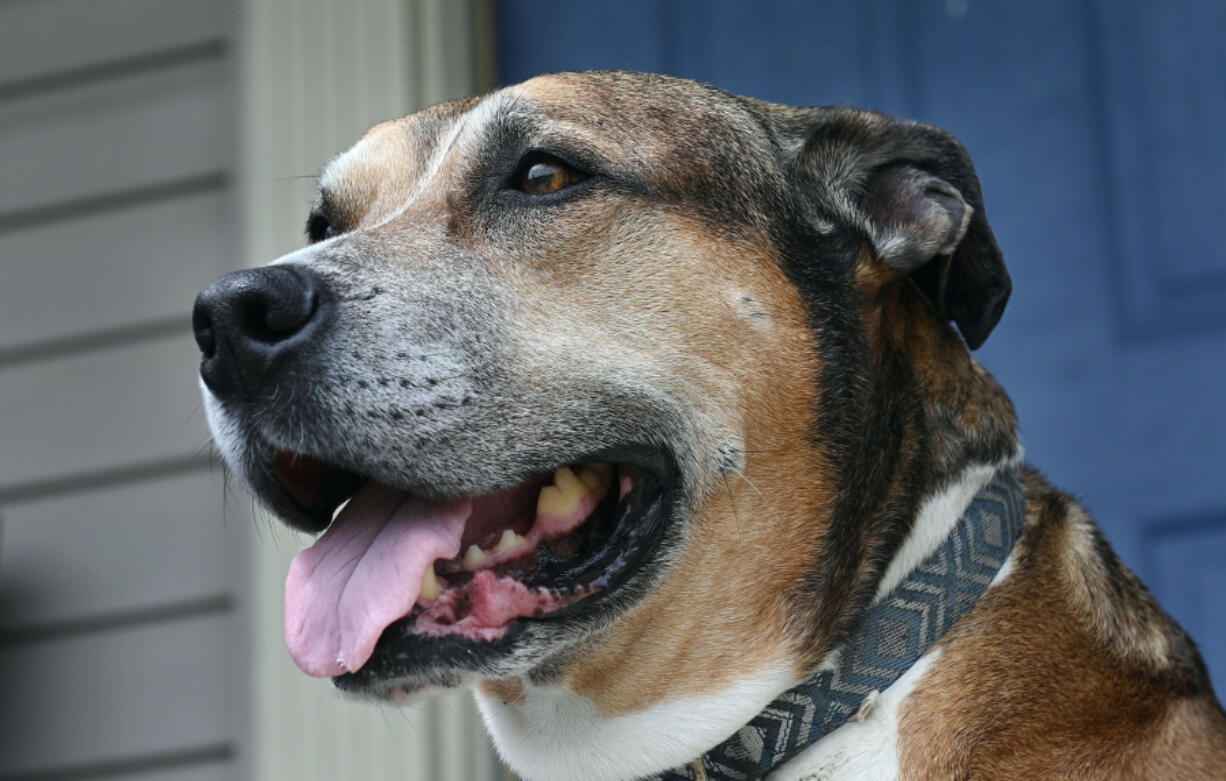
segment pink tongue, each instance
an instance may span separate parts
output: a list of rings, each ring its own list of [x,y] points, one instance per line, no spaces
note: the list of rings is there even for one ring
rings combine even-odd
[[[381,633],[392,623],[408,614],[416,602],[425,571],[437,559],[450,559],[458,554],[465,524],[473,509],[470,498],[431,502],[372,483],[356,495],[313,546],[296,555],[289,569],[285,598],[285,640],[291,655],[302,670],[313,676],[334,676],[360,669],[370,657]]]

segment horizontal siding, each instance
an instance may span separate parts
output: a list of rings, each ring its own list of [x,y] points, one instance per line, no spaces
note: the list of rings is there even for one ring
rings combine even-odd
[[[225,3],[218,0],[43,0],[19,0],[0,4],[0,91],[7,85],[71,71],[101,68],[168,50],[187,48],[218,39],[225,33]]]
[[[190,752],[230,745],[234,739],[226,684],[235,674],[231,671],[234,621],[226,614],[99,632],[63,640],[0,646],[0,687],[7,703],[20,703],[21,718],[6,718],[0,737],[0,774],[116,762],[125,758]]]
[[[224,516],[223,483],[220,473],[205,471],[9,505],[3,512],[3,540],[0,546],[0,590],[6,606],[0,617],[0,637],[52,631],[66,624],[75,625],[187,605],[214,604],[227,595],[231,584],[229,549],[239,531],[228,529]],[[244,501],[230,511],[230,524],[248,522]]]
[[[94,199],[167,182],[216,174],[227,162],[228,116],[223,63],[216,60],[130,76],[84,87],[0,102],[0,167],[9,185],[0,190],[0,224],[19,225],[25,220],[37,221],[41,212],[74,201]]]
[[[202,759],[189,755],[176,762],[172,762],[140,772],[127,772],[105,775],[106,781],[240,781],[236,774],[233,763],[224,759]]]
[[[200,287],[235,264],[233,173],[235,84],[229,51],[235,8],[226,0],[17,0],[0,3],[0,444],[0,707],[0,781],[80,779],[211,781],[240,778],[249,725],[243,608],[250,515],[245,500],[225,508],[221,476],[209,459],[196,379],[198,355],[188,328],[192,298]]]
[[[15,230],[0,231],[0,274],[21,284],[0,285],[0,364],[20,346],[121,328],[154,320],[177,318],[186,324],[195,291],[235,265],[220,227],[229,221],[229,196],[219,181],[196,190],[112,211]]]
[[[199,356],[185,319],[180,333],[134,344],[46,361],[36,365],[0,370],[0,443],[0,497],[27,483],[70,479],[76,475],[132,464],[149,464],[160,459],[189,457],[207,451],[207,437],[199,399],[196,374]]]
[[[35,770],[24,770],[11,773],[0,772],[0,781],[249,781],[239,773],[234,761],[235,751],[231,744],[218,744],[96,762],[72,765],[46,767]]]

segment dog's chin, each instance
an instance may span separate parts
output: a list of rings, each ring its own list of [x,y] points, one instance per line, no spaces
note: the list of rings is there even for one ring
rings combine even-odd
[[[391,498],[387,506],[421,504],[428,509],[459,504],[472,508],[464,523],[459,553],[434,561],[410,610],[383,627],[368,657],[340,671],[298,663],[314,675],[330,675],[336,686],[349,695],[397,702],[436,688],[465,686],[481,679],[533,674],[562,659],[580,641],[615,621],[656,583],[679,536],[677,466],[669,453],[635,444],[560,458],[554,469],[522,469],[522,479],[510,485],[492,485],[479,494],[458,494],[444,486],[391,481],[383,469],[374,477],[343,465],[344,458],[294,452],[260,445],[246,448],[244,475],[263,504],[289,524],[304,531],[324,532],[317,547],[331,534],[348,534],[344,526],[371,522],[353,519],[368,494]]]

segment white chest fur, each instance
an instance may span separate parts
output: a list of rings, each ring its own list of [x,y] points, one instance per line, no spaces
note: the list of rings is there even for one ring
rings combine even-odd
[[[512,704],[478,692],[476,698],[485,723],[501,756],[517,773],[532,781],[566,780],[607,781],[631,779],[688,763],[695,756],[696,748],[715,744],[744,724],[783,691],[798,682],[790,665],[778,665],[749,677],[720,692],[699,697],[671,700],[634,713],[610,717],[601,715],[591,701],[560,686],[528,687],[522,700]]]

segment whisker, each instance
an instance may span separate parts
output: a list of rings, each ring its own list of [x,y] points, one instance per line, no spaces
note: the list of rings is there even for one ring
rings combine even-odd
[[[754,483],[747,478],[739,469],[732,467],[731,470],[736,474],[748,485],[765,501],[767,499],[762,492],[758,489]]]
[[[738,535],[744,537],[744,529],[739,516],[739,510],[736,503],[735,496],[729,484],[727,475],[723,475],[722,480],[724,488],[728,495],[729,502],[732,507],[735,522],[737,526]]]

